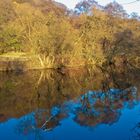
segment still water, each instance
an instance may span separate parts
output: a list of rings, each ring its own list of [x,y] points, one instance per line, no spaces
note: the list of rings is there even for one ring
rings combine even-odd
[[[78,69],[74,70],[68,70],[63,73],[51,70],[43,71],[33,71],[21,73],[17,72],[5,73],[0,73],[0,140],[140,140],[140,97],[139,93],[140,87],[140,79],[138,70],[122,69],[117,71],[110,69],[103,72],[100,70],[93,71],[90,69]]]

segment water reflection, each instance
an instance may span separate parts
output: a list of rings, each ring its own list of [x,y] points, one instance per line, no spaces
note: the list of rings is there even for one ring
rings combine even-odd
[[[28,136],[31,134],[35,134],[35,139],[43,139],[43,133],[52,132],[56,128],[61,127],[63,120],[68,118],[72,118],[73,122],[83,127],[91,128],[101,124],[106,124],[111,125],[117,122],[121,116],[122,110],[127,108],[132,110],[139,102],[139,93],[138,95],[139,87],[139,71],[117,71],[110,69],[106,71],[102,72],[101,70],[93,71],[90,69],[78,69],[76,70],[69,70],[63,75],[55,71],[36,71],[21,73],[0,73],[0,120],[1,124],[6,123],[9,119],[13,118],[17,118],[19,120],[15,123],[14,132],[18,135],[24,135]]]
[[[76,110],[76,114],[74,120],[78,123],[83,126],[95,126],[102,123],[109,124],[111,124],[117,121],[118,121],[119,118],[121,114],[121,109],[128,107],[129,107],[133,108],[137,103],[137,89],[134,87],[130,87],[130,88],[125,90],[111,89],[108,92],[104,93],[100,91],[101,92],[90,92],[82,97],[80,101],[80,105]]]

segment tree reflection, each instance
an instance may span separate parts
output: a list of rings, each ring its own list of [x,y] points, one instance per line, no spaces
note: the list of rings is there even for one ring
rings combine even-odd
[[[118,121],[119,118],[121,114],[121,109],[123,109],[124,108],[126,103],[130,104],[134,106],[135,99],[137,99],[137,89],[134,87],[130,87],[129,89],[123,90],[111,89],[107,92],[106,93],[102,92],[90,92],[82,96],[80,100],[78,108],[76,108],[74,120],[79,124],[83,126],[95,126],[100,123],[111,124],[117,121]]]
[[[117,71],[110,67],[109,69],[103,70],[99,69],[95,71],[88,69],[67,70],[67,72],[63,75],[53,70],[49,71],[38,71],[28,72],[20,74],[11,73],[7,74],[3,73],[0,74],[0,120],[2,122],[6,121],[10,118],[21,118],[16,128],[16,132],[24,135],[35,134],[37,139],[42,139],[42,131],[51,131],[57,127],[60,126],[61,122],[71,114],[73,114],[73,120],[77,123],[82,126],[90,127],[94,127],[100,124],[107,124],[111,125],[119,119],[121,115],[121,110],[125,108],[133,108],[139,99],[137,90],[139,90],[139,73],[136,71],[132,71],[125,69],[118,69]]]
[[[28,115],[22,119],[19,123],[17,127],[18,132],[23,134],[25,135],[31,133],[41,133],[41,130],[46,131],[50,131],[60,125],[61,121],[65,118],[69,116],[69,114],[73,113],[75,122],[82,126],[90,127],[94,127],[99,124],[108,124],[110,125],[117,121],[121,115],[121,110],[125,107],[129,107],[130,103],[133,108],[137,99],[137,91],[136,87],[131,87],[128,89],[123,90],[115,89],[111,89],[107,92],[103,92],[99,91],[100,92],[95,92],[91,91],[83,95],[82,94],[80,98],[77,98],[77,100],[66,103],[61,104],[61,106],[55,106],[49,110],[41,109],[36,111],[32,114]],[[71,105],[68,108],[67,104]]]

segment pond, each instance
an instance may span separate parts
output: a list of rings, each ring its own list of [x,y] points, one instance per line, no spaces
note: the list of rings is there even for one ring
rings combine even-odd
[[[7,72],[9,73],[1,72],[0,75],[0,140],[94,140],[140,140],[140,97],[139,93],[140,87],[140,71],[124,68],[115,70],[111,68],[103,71],[98,69],[93,71],[93,70],[86,68],[81,68],[77,69],[69,69],[62,73],[59,71],[52,70],[20,72]]]

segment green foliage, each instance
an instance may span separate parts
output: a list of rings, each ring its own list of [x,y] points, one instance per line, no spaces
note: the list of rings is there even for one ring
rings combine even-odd
[[[20,52],[22,49],[22,37],[20,31],[18,30],[11,24],[12,25],[7,26],[1,31],[0,38],[0,53],[5,53],[11,51]]]

